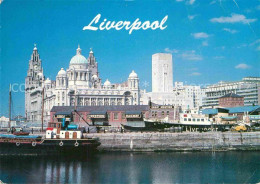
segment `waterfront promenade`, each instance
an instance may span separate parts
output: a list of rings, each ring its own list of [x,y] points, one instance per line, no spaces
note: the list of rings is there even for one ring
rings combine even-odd
[[[221,131],[213,132],[125,132],[123,133],[119,131],[115,132],[107,132],[105,133],[101,131],[100,133],[83,133],[84,137],[97,137],[100,141],[102,145],[97,148],[101,151],[119,151],[142,152],[165,151],[220,151],[243,150],[260,150],[260,132],[219,132]],[[45,132],[40,132],[40,130],[34,130],[33,135],[45,136]],[[0,134],[7,133],[3,128]]]
[[[104,151],[145,151],[143,152],[150,151],[219,151],[242,150],[260,150],[260,132],[205,132],[201,133],[197,132],[167,133],[165,132],[161,133],[157,132],[149,133],[143,133],[103,133],[85,134],[85,136],[94,137],[98,137],[101,143],[99,150]]]

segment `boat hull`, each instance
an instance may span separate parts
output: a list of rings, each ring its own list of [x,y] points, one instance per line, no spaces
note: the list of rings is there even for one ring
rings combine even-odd
[[[234,125],[229,125],[217,124],[219,125],[213,124],[214,125],[208,124],[203,124],[205,125],[199,124],[187,124],[175,123],[159,122],[145,121],[145,127],[136,127],[132,126],[122,125],[126,130],[133,131],[164,131],[165,129],[174,128],[178,128],[182,130],[180,131],[200,132],[212,131],[225,131],[231,128]]]
[[[0,155],[66,155],[73,156],[84,155],[91,152],[96,151],[96,149],[100,144],[100,142],[94,139],[80,139],[76,140],[70,139],[44,139],[46,140],[38,141],[28,141],[28,142],[17,140],[5,140],[0,142]]]

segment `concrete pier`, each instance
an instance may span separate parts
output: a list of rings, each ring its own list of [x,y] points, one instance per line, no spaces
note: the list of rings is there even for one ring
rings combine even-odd
[[[242,132],[244,133],[236,132],[208,132],[204,133],[186,132],[181,133],[104,133],[86,134],[86,136],[91,137],[91,136],[99,138],[101,143],[99,150],[104,151],[165,151],[217,151],[240,150],[260,150],[260,132]]]

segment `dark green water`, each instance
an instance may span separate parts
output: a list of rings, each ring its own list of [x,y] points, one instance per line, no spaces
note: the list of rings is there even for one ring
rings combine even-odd
[[[215,153],[207,152],[189,152],[187,153],[100,153],[94,156],[87,158],[65,158],[31,157],[14,158],[6,157],[0,157],[0,179],[6,183],[255,183],[260,182],[260,152],[219,152]]]

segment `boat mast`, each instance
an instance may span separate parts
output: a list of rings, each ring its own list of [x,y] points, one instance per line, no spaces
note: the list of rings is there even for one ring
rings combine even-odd
[[[41,119],[41,124],[42,122],[41,126],[41,130],[43,133],[43,129],[44,117],[44,86],[42,89],[42,106]]]
[[[44,83],[44,77],[42,77],[42,105],[41,120],[41,131],[43,132],[44,117],[44,92],[45,88]]]
[[[12,101],[11,92],[11,85],[10,83],[9,90],[9,122],[8,125],[10,129],[11,127],[11,99]]]

